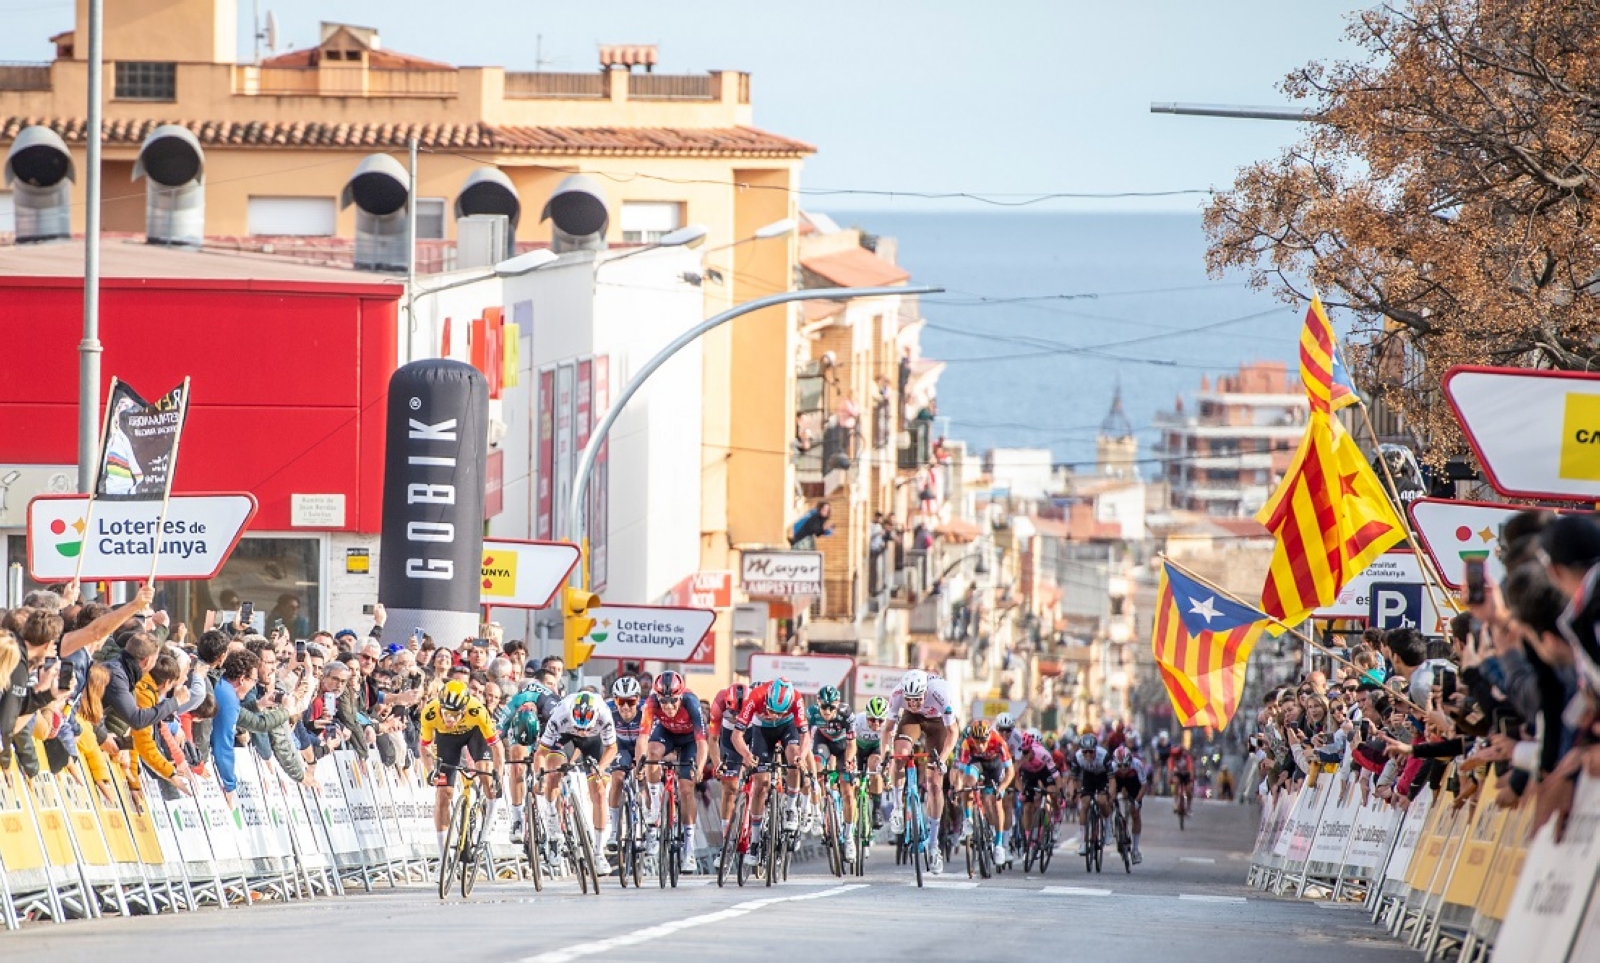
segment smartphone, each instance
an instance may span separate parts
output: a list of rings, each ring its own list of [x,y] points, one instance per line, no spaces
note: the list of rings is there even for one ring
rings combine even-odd
[[[364,615],[375,615],[375,605],[371,603],[363,604],[362,611]]]
[[[1501,716],[1497,722],[1497,730],[1500,734],[1512,739],[1516,739],[1520,737],[1520,725],[1517,720],[1508,716]]]
[[[323,697],[324,715],[330,719],[335,715],[337,703],[337,695],[334,693],[325,693]]]
[[[1464,581],[1466,588],[1466,601],[1470,604],[1482,604],[1486,599],[1486,579],[1485,572],[1486,560],[1478,558],[1470,558],[1465,560]]]
[[[253,618],[254,610],[254,606],[253,602],[246,601],[241,603],[237,620],[240,624],[249,625]]]
[[[62,664],[55,686],[57,691],[69,691],[74,688],[76,665],[70,662]]]
[[[295,640],[295,647],[296,659],[303,661],[306,656],[306,647],[307,643],[305,639],[299,639]]]
[[[420,647],[424,640],[425,634],[423,629],[419,626],[414,629],[412,636],[414,645]]]

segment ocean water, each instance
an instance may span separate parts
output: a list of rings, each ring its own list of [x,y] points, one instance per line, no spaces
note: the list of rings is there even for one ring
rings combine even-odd
[[[1192,395],[1204,374],[1214,378],[1249,360],[1282,360],[1294,366],[1304,309],[1248,288],[1242,277],[1208,278],[1204,263],[1205,240],[1199,214],[1085,214],[1021,212],[915,213],[888,211],[832,214],[839,224],[897,238],[900,262],[918,282],[943,285],[947,293],[923,297],[924,355],[948,362],[937,389],[941,428],[979,454],[992,447],[1048,447],[1057,461],[1085,471],[1093,468],[1094,439],[1120,382],[1125,410],[1140,439],[1143,475],[1160,474],[1151,424],[1157,411],[1170,409],[1179,394]]]

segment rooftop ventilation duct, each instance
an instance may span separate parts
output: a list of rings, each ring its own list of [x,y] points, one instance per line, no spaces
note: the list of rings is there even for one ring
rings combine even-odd
[[[386,154],[374,154],[362,159],[341,192],[340,205],[342,209],[354,204],[357,208],[354,265],[357,269],[380,271],[406,271],[410,261],[407,245],[408,190],[409,174],[399,162]]]
[[[71,183],[75,178],[75,169],[69,152],[62,138],[48,127],[37,125],[25,128],[17,135],[6,157],[3,182],[12,190],[16,229],[15,240],[20,244],[62,239],[71,237]]]
[[[499,168],[485,167],[476,170],[468,177],[455,201],[454,212],[457,219],[457,268],[493,265],[515,254],[515,233],[520,217],[520,198],[510,179]]]
[[[541,220],[550,220],[553,224],[551,249],[558,254],[570,251],[589,250],[599,251],[607,248],[605,236],[609,218],[603,194],[598,183],[586,176],[576,174],[567,177],[559,184],[545,206]]]
[[[147,242],[153,244],[199,247],[202,243],[204,232],[204,153],[196,137],[184,126],[170,124],[158,127],[143,141],[132,175],[133,181],[143,177],[147,180],[146,208]]]

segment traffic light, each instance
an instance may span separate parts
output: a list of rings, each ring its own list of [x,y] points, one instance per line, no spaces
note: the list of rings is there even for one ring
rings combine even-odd
[[[589,611],[602,603],[600,597],[594,593],[566,586],[562,594],[562,610],[564,633],[564,659],[567,670],[574,670],[582,666],[590,657],[595,647],[588,639],[595,625],[595,619],[588,615]]]

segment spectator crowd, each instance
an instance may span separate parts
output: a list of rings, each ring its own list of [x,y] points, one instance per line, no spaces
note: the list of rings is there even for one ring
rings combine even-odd
[[[1308,781],[1339,771],[1359,775],[1368,791],[1401,807],[1427,787],[1448,789],[1462,803],[1480,791],[1493,768],[1497,801],[1501,807],[1534,806],[1536,828],[1554,816],[1559,831],[1571,807],[1578,774],[1600,775],[1600,526],[1593,517],[1527,510],[1510,517],[1499,532],[1498,553],[1507,573],[1503,585],[1487,579],[1481,601],[1463,601],[1464,610],[1450,620],[1448,639],[1430,641],[1414,627],[1366,631],[1359,642],[1339,653],[1331,671],[1310,671],[1295,685],[1271,689],[1260,708],[1251,745],[1252,769],[1262,795],[1295,790]]]
[[[384,609],[377,605],[369,632],[317,630],[298,640],[278,621],[266,636],[236,621],[195,632],[151,606],[153,591],[146,586],[120,607],[80,599],[78,586],[72,582],[58,589],[30,592],[19,607],[0,614],[0,769],[16,763],[26,776],[67,771],[72,762],[108,801],[115,799],[113,766],[121,770],[134,793],[160,792],[170,799],[191,791],[190,778],[212,767],[231,803],[240,752],[275,761],[290,778],[314,789],[313,763],[335,749],[348,748],[363,758],[405,770],[417,759],[421,710],[451,678],[462,679],[493,714],[514,694],[525,673],[560,682],[560,659],[528,668],[525,644],[506,640],[493,622],[452,651],[420,633],[398,641],[384,638]]]

